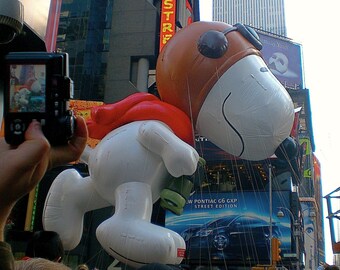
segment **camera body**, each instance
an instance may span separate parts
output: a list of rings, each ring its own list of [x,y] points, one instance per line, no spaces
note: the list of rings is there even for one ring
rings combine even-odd
[[[25,133],[30,123],[35,119],[41,123],[43,132],[51,145],[58,145],[67,143],[74,132],[75,119],[73,113],[69,108],[69,99],[73,97],[73,82],[68,76],[68,53],[32,52],[10,52],[5,57],[4,113],[5,131],[5,138],[6,142],[12,145],[17,145],[23,142]]]

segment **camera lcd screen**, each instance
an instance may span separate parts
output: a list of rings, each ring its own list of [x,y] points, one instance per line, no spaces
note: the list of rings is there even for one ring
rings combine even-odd
[[[10,104],[9,109],[10,112],[23,112],[21,113],[29,112],[46,113],[46,65],[42,64],[9,64],[10,71],[9,86],[10,96],[9,94],[10,101],[9,99]]]

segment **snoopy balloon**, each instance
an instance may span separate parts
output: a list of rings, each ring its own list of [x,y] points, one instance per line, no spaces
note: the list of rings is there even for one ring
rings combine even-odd
[[[96,236],[103,248],[111,255],[121,261],[135,267],[154,262],[169,264],[179,264],[184,257],[185,241],[176,233],[167,229],[150,223],[152,204],[160,198],[162,190],[166,189],[170,178],[193,174],[197,168],[199,157],[193,146],[193,134],[198,134],[207,138],[222,149],[239,158],[250,160],[261,160],[270,157],[289,136],[294,121],[294,108],[290,96],[269,70],[260,55],[261,44],[254,30],[239,24],[233,26],[220,22],[195,22],[176,33],[163,49],[158,58],[156,74],[156,81],[161,100],[150,94],[137,93],[115,104],[108,104],[94,108],[89,126],[90,135],[102,139],[94,149],[88,148],[84,151],[82,159],[88,164],[89,176],[84,178],[74,169],[67,170],[58,175],[51,187],[45,203],[43,218],[44,229],[59,232],[66,250],[75,248],[79,244],[82,233],[83,216],[86,212],[111,205],[115,207],[115,214],[97,227]]]

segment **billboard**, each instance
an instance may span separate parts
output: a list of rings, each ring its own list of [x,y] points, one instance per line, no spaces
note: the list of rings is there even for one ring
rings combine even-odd
[[[226,152],[218,147],[206,138],[202,136],[195,136],[195,147],[197,151],[207,162],[211,161],[215,162],[221,160],[225,161],[226,160],[231,160],[240,159]]]
[[[172,213],[166,213],[165,226],[170,229],[180,234],[186,242],[187,247],[186,252],[186,258],[191,261],[224,261],[231,262],[268,263],[270,259],[270,230],[272,230],[272,236],[280,239],[281,243],[281,256],[291,253],[291,222],[289,213],[279,218],[277,214],[280,207],[289,208],[290,195],[289,191],[272,192],[272,225],[270,229],[270,217],[269,192],[247,192],[227,193],[219,192],[195,193],[189,198],[184,210],[183,214],[179,216]]]
[[[304,201],[306,202],[301,202],[303,218],[303,224],[304,232],[303,230],[304,238],[304,246],[306,259],[305,260],[305,269],[313,269],[317,268],[318,264],[318,240],[317,242],[318,237],[317,233],[318,231],[316,221],[314,202]]]
[[[303,178],[311,180],[313,175],[312,176],[313,166],[313,153],[312,151],[310,139],[307,137],[301,137],[303,138],[299,138],[299,142],[301,151],[301,172],[300,172],[303,177]],[[310,197],[314,197],[313,194],[309,194]],[[311,192],[313,191],[308,191]]]
[[[99,101],[76,100],[70,100],[70,105],[69,103],[70,108],[74,113],[76,116],[80,116],[84,118],[87,122],[91,117],[91,109],[94,107],[99,106],[104,104],[103,102]],[[88,138],[87,144],[92,148],[93,148],[98,144],[99,140],[91,138]]]
[[[294,89],[303,89],[304,87],[303,67],[302,58],[302,46],[287,39],[285,39],[271,35],[263,34],[265,33],[257,32],[263,45],[261,52],[266,63],[272,72],[275,76],[282,84],[285,88]]]

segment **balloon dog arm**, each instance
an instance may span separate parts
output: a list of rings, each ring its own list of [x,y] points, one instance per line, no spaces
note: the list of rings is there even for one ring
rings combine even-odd
[[[184,175],[192,175],[196,171],[197,165],[199,161],[199,156],[195,149],[177,137],[168,126],[163,123],[159,121],[145,121],[141,126],[139,130],[139,134],[137,139],[141,144],[152,152],[159,155],[162,159],[168,171],[172,176],[177,177]]]
[[[84,150],[82,154],[81,155],[80,160],[85,163],[88,164],[90,153],[92,152],[92,148],[91,147],[87,145]]]

